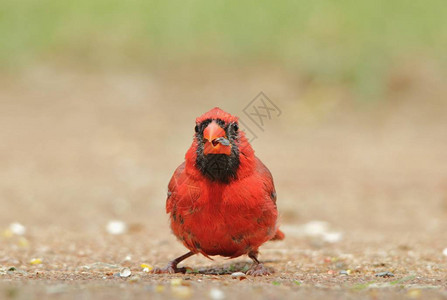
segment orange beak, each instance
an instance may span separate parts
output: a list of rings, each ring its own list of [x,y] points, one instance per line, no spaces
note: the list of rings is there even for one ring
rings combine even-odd
[[[220,154],[231,155],[231,145],[227,139],[225,131],[213,120],[205,129],[203,133],[204,141],[205,139],[204,151],[203,151],[205,155],[212,154]]]

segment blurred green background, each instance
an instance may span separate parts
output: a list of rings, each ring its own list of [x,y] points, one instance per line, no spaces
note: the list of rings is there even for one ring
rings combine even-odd
[[[137,68],[144,69],[171,67],[183,63],[246,66],[269,63],[299,75],[306,82],[342,85],[353,91],[360,100],[380,99],[388,87],[390,74],[395,67],[417,61],[424,63],[428,61],[445,72],[447,57],[447,6],[444,0],[339,1],[139,1],[97,0],[93,1],[13,0],[2,0],[0,7],[0,68],[7,72],[14,72],[39,64],[104,70]]]

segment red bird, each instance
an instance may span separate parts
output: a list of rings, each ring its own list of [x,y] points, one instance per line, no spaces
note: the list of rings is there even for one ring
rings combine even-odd
[[[258,260],[258,248],[264,243],[273,239],[284,239],[284,234],[278,229],[277,218],[276,195],[272,175],[265,165],[257,158],[244,133],[239,131],[238,118],[216,107],[196,119],[195,134],[193,142],[185,156],[185,161],[175,171],[169,183],[166,210],[170,217],[172,231],[190,252],[173,260],[164,269],[156,268],[153,273],[168,273],[185,272],[187,268],[178,268],[177,265],[183,260],[195,254],[202,254],[207,257],[217,255],[233,258],[246,254],[255,262],[246,274],[257,276],[271,274]]]

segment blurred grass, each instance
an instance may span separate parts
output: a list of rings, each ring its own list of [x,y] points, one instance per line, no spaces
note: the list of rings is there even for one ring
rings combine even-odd
[[[58,65],[78,65],[93,68],[112,68],[170,66],[182,63],[204,63],[250,65],[268,62],[298,73],[309,80],[325,83],[348,84],[364,94],[380,92],[384,87],[383,79],[393,64],[402,59],[434,60],[441,68],[445,68],[447,57],[447,6],[444,0],[398,0],[356,1],[352,0],[330,1],[285,1],[277,2],[262,0],[255,3],[249,1],[157,1],[79,0],[75,1],[33,0],[2,0],[0,7],[0,70],[21,70],[34,64],[47,63]]]

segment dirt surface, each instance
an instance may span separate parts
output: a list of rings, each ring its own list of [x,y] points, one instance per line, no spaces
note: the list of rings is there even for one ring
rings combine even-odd
[[[115,74],[60,70],[40,67],[21,75],[3,76],[0,82],[0,229],[0,298],[29,299],[54,298],[144,298],[275,299],[298,298],[352,299],[447,298],[447,256],[442,254],[447,245],[447,107],[444,101],[447,91],[438,81],[416,79],[410,90],[388,91],[388,100],[377,104],[363,103],[340,87],[310,86],[300,79],[274,70],[196,70],[196,77],[191,77],[188,67],[173,72]],[[151,275],[143,267],[162,266],[172,259],[185,253],[186,249],[171,235],[164,209],[167,182],[191,143],[195,117],[217,105],[244,118],[243,110],[262,89],[281,111],[281,115],[268,120],[261,129],[244,119],[257,137],[252,144],[258,155],[274,174],[282,227],[287,236],[284,241],[267,243],[261,249],[260,259],[276,272],[272,276],[260,278],[234,278],[229,274],[246,270],[251,261],[245,257],[229,260],[217,257],[213,261],[197,256],[190,258],[183,264],[192,268],[192,273],[176,275]],[[120,219],[128,228],[123,234],[114,235],[107,232],[107,223]],[[10,227],[15,221],[26,227],[25,233]],[[131,271],[130,277],[120,277],[126,267]],[[377,277],[380,272],[391,272],[392,277]]]

